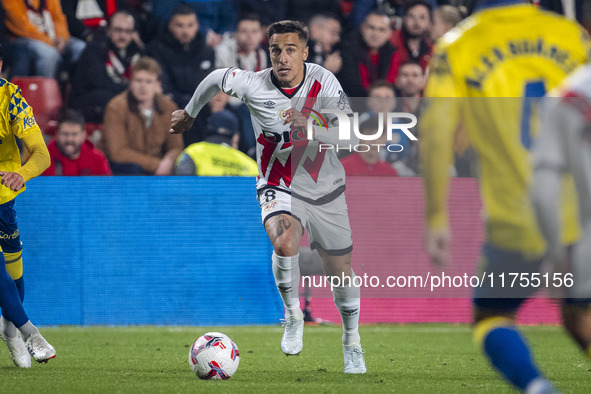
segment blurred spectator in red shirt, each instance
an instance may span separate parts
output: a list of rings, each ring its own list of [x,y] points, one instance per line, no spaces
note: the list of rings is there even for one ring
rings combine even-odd
[[[430,38],[431,22],[431,5],[427,2],[423,0],[412,0],[404,4],[406,7],[401,29],[393,32],[390,38],[390,43],[396,47],[396,52],[393,59],[394,79],[395,80],[399,66],[405,63],[410,62],[418,63],[425,73],[432,54],[432,43]]]
[[[350,155],[342,159],[341,162],[345,170],[346,176],[398,176],[397,171],[388,163],[380,159],[380,151],[386,149],[387,135],[385,126],[383,123],[381,136],[377,139],[373,140],[366,140],[360,139],[359,143],[357,147],[358,152]],[[379,127],[379,121],[378,117],[372,117],[359,126],[360,133],[364,135],[374,135],[377,131]]]
[[[57,131],[54,137],[48,145],[51,161],[50,167],[41,175],[57,176],[78,176],[101,175],[112,175],[106,158],[102,152],[94,147],[94,145],[86,138],[85,123],[83,116],[78,111],[71,110],[66,110],[65,114],[59,122]]]
[[[396,49],[388,40],[392,32],[388,15],[373,10],[367,16],[361,27],[360,33],[347,42],[342,43],[347,50],[342,52],[342,67],[337,76],[347,94],[352,97],[367,97],[368,89],[373,82],[383,79],[391,83],[395,83],[395,72],[398,65],[394,62]]]

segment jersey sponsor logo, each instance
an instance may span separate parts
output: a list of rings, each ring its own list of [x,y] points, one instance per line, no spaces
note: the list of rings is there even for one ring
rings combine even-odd
[[[266,204],[263,210],[266,212],[270,212],[275,209],[278,205],[278,203],[277,199]]]
[[[8,234],[1,231],[0,232],[0,239],[8,240],[9,239],[17,239],[19,236],[19,231],[17,228],[12,234]]]
[[[26,116],[23,120],[24,129],[26,130],[29,127],[33,127],[36,123],[34,116],[30,115],[28,116]]]
[[[273,109],[276,103],[270,100],[268,100],[263,103],[265,107],[265,108],[272,109]]]

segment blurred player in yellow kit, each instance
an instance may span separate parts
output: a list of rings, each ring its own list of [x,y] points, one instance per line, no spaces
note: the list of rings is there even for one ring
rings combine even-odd
[[[22,96],[20,88],[0,78],[0,250],[0,306],[2,313],[0,320],[0,336],[7,345],[11,358],[16,366],[24,368],[31,368],[31,355],[37,362],[44,362],[55,357],[56,351],[43,337],[27,316],[22,303],[24,296],[24,283],[22,275],[22,247],[19,234],[14,204],[16,196],[25,190],[25,182],[41,174],[50,165],[50,158],[39,127],[36,123],[31,108]],[[25,165],[21,166],[21,159],[16,139],[20,139],[30,154],[30,158]],[[2,66],[2,49],[0,45],[0,70]]]
[[[428,99],[423,117],[419,120],[422,166],[425,177],[427,230],[425,242],[428,254],[435,264],[446,264],[450,261],[449,249],[451,240],[446,205],[449,177],[449,167],[452,163],[454,133],[460,123],[465,127],[479,160],[481,194],[486,215],[486,240],[483,247],[480,271],[497,274],[502,273],[523,273],[527,276],[538,271],[546,246],[538,230],[528,194],[528,187],[532,174],[529,150],[536,131],[534,98],[542,96],[588,59],[590,46],[586,32],[577,24],[558,15],[541,11],[524,1],[510,0],[480,1],[475,13],[441,38],[436,47],[425,95]],[[489,281],[475,291],[474,306],[475,338],[494,367],[517,388],[527,393],[552,393],[555,389],[536,368],[527,345],[515,327],[515,315],[521,303],[537,289],[533,287],[500,288],[500,283]],[[565,236],[567,242],[574,242],[577,234],[575,229]]]

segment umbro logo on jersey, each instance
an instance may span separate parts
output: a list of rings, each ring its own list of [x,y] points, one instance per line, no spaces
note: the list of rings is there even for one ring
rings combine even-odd
[[[264,101],[265,108],[272,109],[274,108],[275,104],[276,103],[270,100],[269,100],[265,102]]]

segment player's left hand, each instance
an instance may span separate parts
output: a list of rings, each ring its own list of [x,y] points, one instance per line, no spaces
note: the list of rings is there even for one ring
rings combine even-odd
[[[0,182],[3,185],[9,188],[14,191],[20,190],[25,184],[23,177],[19,174],[15,172],[8,172],[0,171],[0,175],[2,178]]]
[[[291,123],[292,127],[297,128],[304,128],[304,130],[307,126],[307,118],[299,111],[293,108],[291,108],[287,110],[287,116],[282,124],[286,124]]]
[[[451,263],[450,247],[451,243],[451,235],[448,228],[437,230],[427,230],[425,242],[425,246],[428,254],[433,264],[437,266],[445,266]]]

